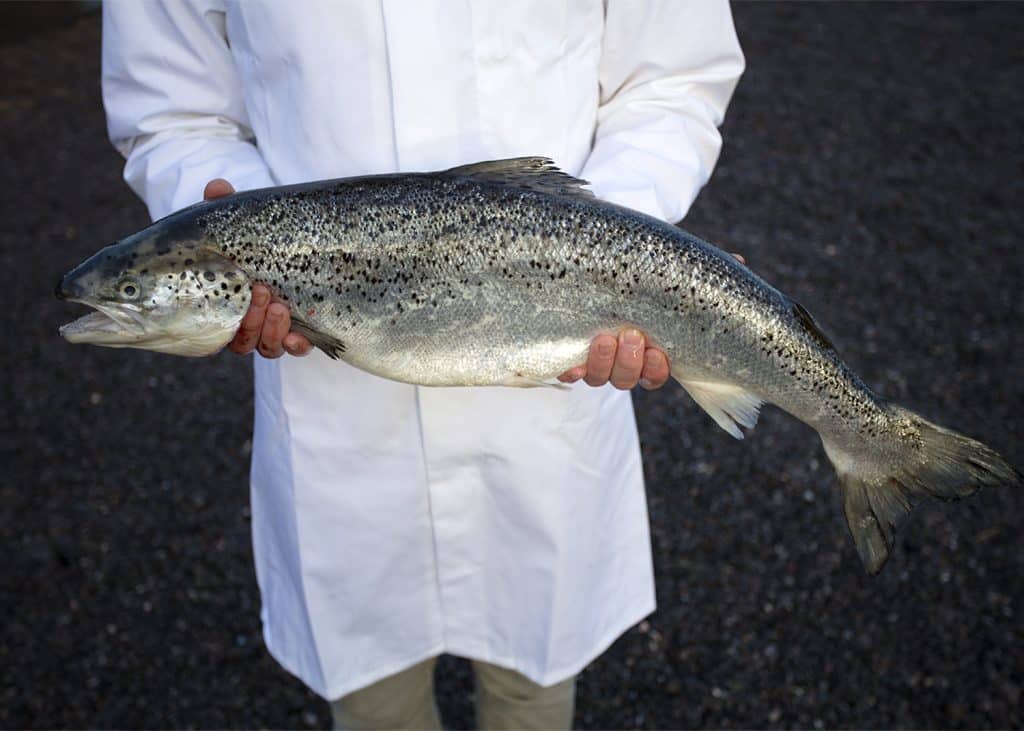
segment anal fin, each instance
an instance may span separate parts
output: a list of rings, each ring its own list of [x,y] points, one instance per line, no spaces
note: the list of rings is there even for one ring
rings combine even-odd
[[[676,378],[698,405],[702,407],[720,427],[737,439],[744,439],[740,426],[752,428],[756,425],[760,408],[764,402],[761,398],[739,387],[730,384],[701,381],[684,380]]]

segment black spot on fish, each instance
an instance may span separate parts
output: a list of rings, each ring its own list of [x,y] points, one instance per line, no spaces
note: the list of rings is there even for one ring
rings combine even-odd
[[[216,278],[215,274],[211,270],[207,270],[203,272],[203,277],[208,281],[213,282]]]

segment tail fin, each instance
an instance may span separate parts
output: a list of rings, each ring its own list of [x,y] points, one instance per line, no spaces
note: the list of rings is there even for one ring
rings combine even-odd
[[[891,443],[878,445],[876,450],[860,448],[854,457],[823,438],[826,450],[838,474],[847,521],[861,559],[870,574],[878,573],[886,561],[893,546],[895,532],[917,501],[924,497],[955,500],[970,496],[982,487],[1007,486],[1024,487],[1024,477],[993,450],[977,441],[931,423],[909,410],[890,404],[883,407],[890,415],[896,428]]]

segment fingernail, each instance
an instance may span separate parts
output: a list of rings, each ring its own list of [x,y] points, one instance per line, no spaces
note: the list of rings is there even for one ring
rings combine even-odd
[[[621,343],[635,353],[643,346],[643,335],[637,330],[631,329],[624,331],[621,335]]]
[[[269,292],[264,288],[258,288],[253,293],[252,300],[255,305],[259,307],[265,307],[269,301],[270,297]]]
[[[642,378],[638,381],[640,386],[645,389],[650,389],[652,386],[652,382],[646,378]]]
[[[615,351],[615,343],[603,342],[603,341],[597,345],[597,349],[598,355],[605,357],[609,357],[613,355]]]

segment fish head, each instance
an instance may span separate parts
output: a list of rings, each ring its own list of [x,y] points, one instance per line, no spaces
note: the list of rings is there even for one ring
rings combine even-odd
[[[128,347],[186,356],[204,356],[218,351],[233,338],[248,308],[251,297],[251,283],[244,271],[205,240],[200,231],[155,225],[101,250],[65,275],[55,290],[58,298],[88,305],[96,310],[60,328],[60,334],[70,342],[121,348]]]

